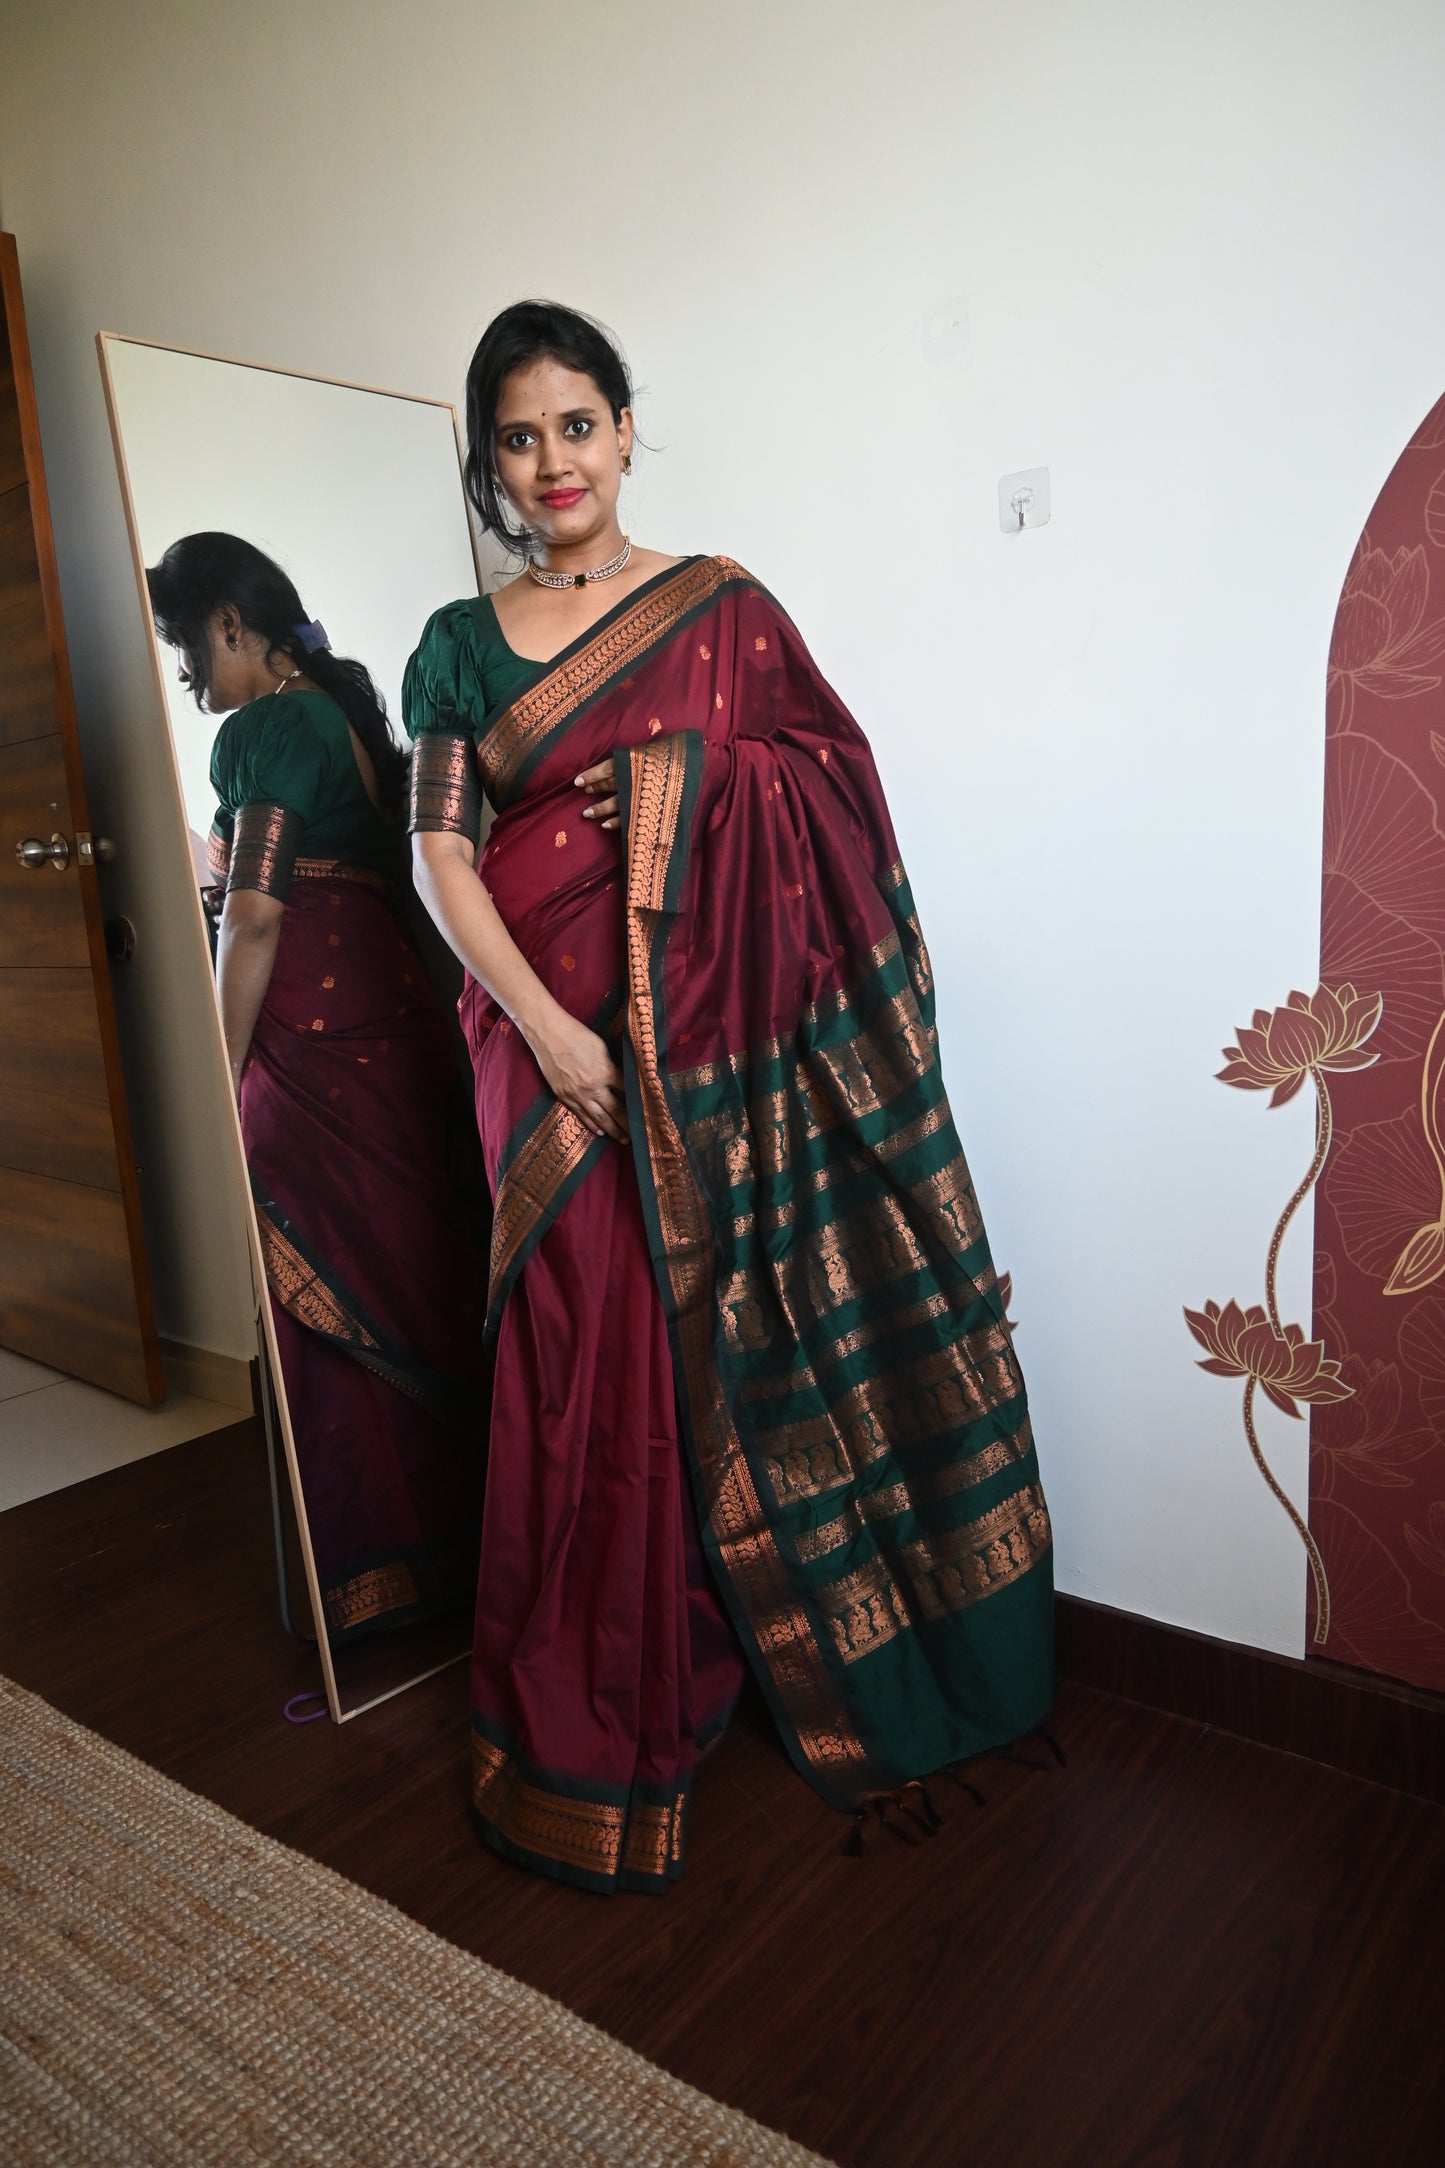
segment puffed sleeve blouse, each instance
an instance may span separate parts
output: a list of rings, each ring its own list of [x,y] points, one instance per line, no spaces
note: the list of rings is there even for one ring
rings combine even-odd
[[[517,655],[504,639],[490,595],[450,603],[431,616],[404,675],[402,701],[404,725],[416,744],[413,768],[411,829],[418,832],[449,830],[466,834],[474,843],[480,834],[481,798],[476,768],[476,747],[491,718],[512,702],[547,666]]]
[[[210,773],[218,804],[211,840],[211,863],[229,889],[252,888],[284,900],[297,859],[361,866],[393,880],[401,869],[404,848],[400,827],[374,807],[364,784],[344,712],[330,696],[307,688],[262,697],[235,711],[223,724],[213,744]]]

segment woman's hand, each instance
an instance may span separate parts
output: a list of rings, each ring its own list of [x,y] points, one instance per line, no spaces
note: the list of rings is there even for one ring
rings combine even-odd
[[[624,1080],[602,1037],[558,1006],[541,1031],[528,1039],[550,1090],[595,1134],[603,1134],[624,1145],[628,1140]]]
[[[605,829],[616,829],[619,824],[620,811],[613,755],[604,760],[579,774],[574,780],[576,787],[585,791],[593,801],[584,811],[582,818],[598,823]]]
[[[455,953],[492,996],[532,1049],[549,1089],[592,1131],[625,1144],[628,1138],[623,1079],[602,1038],[562,1007],[519,951],[473,866],[474,848],[466,837],[451,832],[418,833],[412,838],[417,889]]]

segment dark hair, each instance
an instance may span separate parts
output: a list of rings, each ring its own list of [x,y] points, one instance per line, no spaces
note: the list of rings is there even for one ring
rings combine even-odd
[[[383,700],[364,666],[320,646],[308,652],[299,635],[310,623],[294,584],[278,564],[252,543],[226,532],[212,531],[188,535],[173,543],[146,576],[157,632],[163,641],[185,653],[192,694],[201,707],[209,687],[209,620],[224,603],[234,606],[247,630],[266,639],[270,651],[286,655],[321,690],[337,701],[372,761],[382,806],[389,813],[399,813],[406,793],[407,763],[391,732]]]
[[[515,552],[525,552],[530,538],[527,529],[510,524],[494,472],[493,443],[497,409],[504,382],[514,371],[541,359],[551,359],[592,379],[607,400],[615,422],[633,402],[633,386],[628,366],[611,332],[592,318],[556,303],[534,300],[513,303],[491,321],[476,348],[466,376],[467,447],[464,470],[466,489],[484,530]]]

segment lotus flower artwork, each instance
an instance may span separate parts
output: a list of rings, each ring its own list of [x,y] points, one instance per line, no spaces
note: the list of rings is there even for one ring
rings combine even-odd
[[[1441,1204],[1436,1218],[1420,1227],[1397,1258],[1383,1290],[1387,1296],[1417,1293],[1445,1273],[1445,1014],[1441,1015],[1427,1048],[1422,1075],[1421,1109],[1425,1138],[1441,1180]]]
[[[1213,1375],[1242,1377],[1257,1383],[1270,1401],[1288,1416],[1298,1418],[1298,1403],[1329,1404],[1351,1398],[1354,1389],[1342,1379],[1340,1362],[1326,1357],[1323,1343],[1305,1341],[1302,1328],[1292,1324],[1277,1332],[1259,1305],[1243,1310],[1232,1300],[1223,1306],[1209,1301],[1202,1312],[1184,1312],[1194,1338],[1211,1352],[1198,1366]]]
[[[1357,690],[1388,700],[1406,699],[1438,688],[1442,679],[1429,668],[1445,654],[1445,619],[1426,620],[1430,596],[1430,570],[1424,545],[1401,547],[1391,554],[1370,545],[1368,531],[1361,541],[1349,571],[1336,618],[1328,672],[1329,694],[1342,706],[1341,727],[1348,727]]]
[[[1323,1559],[1308,1526],[1268,1466],[1254,1422],[1257,1389],[1282,1413],[1298,1419],[1300,1405],[1332,1404],[1352,1398],[1354,1388],[1342,1377],[1340,1362],[1327,1356],[1323,1342],[1306,1340],[1302,1326],[1281,1321],[1277,1296],[1278,1262],[1287,1228],[1322,1171],[1332,1136],[1332,1112],[1326,1073],[1363,1069],[1377,1058],[1366,1046],[1383,1014],[1383,999],[1345,984],[1335,989],[1320,986],[1312,996],[1295,990],[1281,1008],[1255,1011],[1251,1025],[1237,1031],[1237,1043],[1224,1049],[1225,1065],[1217,1078],[1238,1089],[1270,1092],[1270,1107],[1284,1105],[1311,1079],[1316,1091],[1316,1144],[1309,1168],[1286,1205],[1273,1231],[1265,1265],[1265,1303],[1244,1309],[1235,1301],[1207,1303],[1202,1311],[1183,1311],[1189,1330],[1207,1352],[1199,1366],[1211,1375],[1244,1378],[1243,1419],[1248,1446],[1262,1477],[1300,1535],[1308,1556],[1315,1589],[1314,1640],[1321,1645],[1329,1633],[1330,1597]],[[1442,1242],[1445,1246],[1445,1148],[1442,1144]]]
[[[1363,1048],[1379,1023],[1383,1008],[1382,996],[1362,996],[1348,983],[1335,992],[1321,986],[1313,996],[1292,991],[1285,1005],[1272,1011],[1256,1010],[1251,1027],[1239,1029],[1238,1044],[1224,1049],[1226,1067],[1217,1073],[1219,1080],[1241,1089],[1271,1090],[1270,1107],[1280,1106],[1295,1096],[1307,1077],[1320,1071],[1352,1071],[1370,1066],[1377,1057]]]

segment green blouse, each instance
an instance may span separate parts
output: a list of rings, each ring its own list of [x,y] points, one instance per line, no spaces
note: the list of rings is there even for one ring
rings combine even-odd
[[[330,696],[307,688],[263,696],[237,710],[224,721],[211,749],[211,781],[219,802],[214,829],[226,850],[232,845],[237,814],[246,806],[280,807],[294,817],[295,856],[344,862],[394,878],[404,869],[405,841],[400,823],[386,819],[373,805],[361,776],[344,711]]]
[[[413,740],[431,735],[464,736],[476,744],[487,718],[509,704],[550,665],[518,656],[503,637],[491,595],[467,598],[441,608],[429,619],[405,673],[402,692],[403,723]]]

